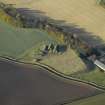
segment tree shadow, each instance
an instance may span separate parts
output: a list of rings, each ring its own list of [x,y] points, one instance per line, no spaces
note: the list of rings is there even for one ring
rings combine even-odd
[[[64,20],[56,20],[51,18],[47,16],[46,17],[46,13],[39,10],[33,10],[26,8],[17,8],[17,11],[21,14],[26,16],[27,17],[35,19],[38,18],[45,20],[56,25],[57,25],[67,32],[74,33],[75,34],[81,39],[90,44],[90,45],[95,47],[96,46],[102,45],[105,44],[105,42],[97,35],[95,35],[91,32],[87,32],[84,28],[80,28],[79,26],[72,23],[66,24],[68,23]]]
[[[17,10],[19,13],[19,14],[23,15],[27,18],[33,19],[38,18],[47,19],[49,17],[45,16],[45,12],[43,12],[39,10],[33,10],[26,8],[17,8]]]
[[[95,35],[91,32],[87,32],[84,28],[80,28],[79,26],[72,23],[66,24],[68,23],[64,20],[56,20],[51,18],[47,16],[46,17],[46,13],[39,10],[31,10],[27,8],[17,8],[17,11],[21,14],[25,16],[27,18],[29,18],[35,20],[39,19],[45,21],[47,21],[47,23],[51,23],[56,26],[59,27],[61,27],[59,28],[65,32],[68,32],[69,34],[69,32],[73,34],[76,34],[79,39],[83,40],[85,42],[90,46],[94,48],[98,48],[98,47],[103,45],[104,46],[105,46],[105,42],[97,35]],[[81,58],[86,65],[87,67],[87,69],[92,70],[96,67],[95,66],[92,62],[87,60],[88,59]]]
[[[85,58],[81,57],[80,57],[82,61],[83,61],[87,68],[86,69],[87,72],[94,70],[96,66],[94,64],[92,61],[84,57]]]
[[[67,26],[63,26],[65,30],[72,33],[77,35],[80,39],[85,41],[85,42],[93,47],[97,47],[95,46],[100,45],[105,44],[105,43],[98,35],[94,35],[92,32],[88,32],[83,28],[79,28],[79,26],[75,25],[71,23],[72,24],[70,24]]]

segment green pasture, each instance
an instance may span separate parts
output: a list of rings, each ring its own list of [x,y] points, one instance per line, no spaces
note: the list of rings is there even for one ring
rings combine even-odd
[[[73,76],[82,80],[89,81],[87,82],[92,82],[98,85],[103,86],[105,87],[105,73],[103,72],[98,68],[96,68],[96,69],[88,72],[77,74]]]
[[[7,56],[15,57],[15,58],[21,55],[26,51],[29,49],[31,49],[33,46],[36,50],[36,47],[39,43],[44,42],[54,42],[56,41],[45,32],[35,29],[27,29],[17,28],[7,24],[5,22],[1,21],[0,22],[0,55]]]

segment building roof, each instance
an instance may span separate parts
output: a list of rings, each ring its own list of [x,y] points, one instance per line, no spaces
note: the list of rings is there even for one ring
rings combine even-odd
[[[105,71],[105,63],[102,62],[98,60],[95,60],[94,64],[100,68]]]

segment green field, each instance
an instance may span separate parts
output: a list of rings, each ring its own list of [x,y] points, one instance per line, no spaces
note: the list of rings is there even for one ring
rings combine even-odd
[[[56,41],[45,32],[41,32],[40,30],[32,29],[28,29],[16,28],[9,25],[2,21],[0,21],[0,55],[15,57],[15,58],[19,56],[25,52],[26,51],[32,48],[33,46],[36,50],[38,44],[44,42],[42,43],[47,42],[54,42]]]
[[[72,104],[66,104],[69,105],[105,105],[105,93],[100,95],[99,95],[85,99],[71,103]]]
[[[53,55],[50,55],[43,60],[42,59],[42,63],[46,64],[56,69],[60,72],[64,73],[66,75],[74,74],[74,73],[86,70],[86,66],[84,62],[80,59],[76,53],[77,52],[75,52],[71,49],[69,49],[69,50],[62,54],[55,55],[51,56]]]
[[[91,82],[98,84],[96,85],[104,86],[105,88],[105,73],[103,72],[98,68],[97,68],[94,70],[89,72],[77,74],[72,77],[80,78],[79,79]]]

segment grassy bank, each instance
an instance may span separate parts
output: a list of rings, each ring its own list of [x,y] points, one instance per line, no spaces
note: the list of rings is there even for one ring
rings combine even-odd
[[[105,88],[105,73],[101,71],[99,71],[101,70],[97,68],[94,70],[89,72],[83,73],[78,74],[73,76],[74,77],[79,78],[79,79],[91,82],[98,84],[96,85],[104,86]]]
[[[105,103],[105,93],[100,95],[99,95],[85,99],[81,100],[82,101],[77,101],[70,104],[65,104],[68,105],[104,105]]]
[[[21,27],[22,25],[23,24],[19,21],[10,16],[5,12],[1,9],[0,10],[0,20],[4,21],[5,22],[14,26]]]

